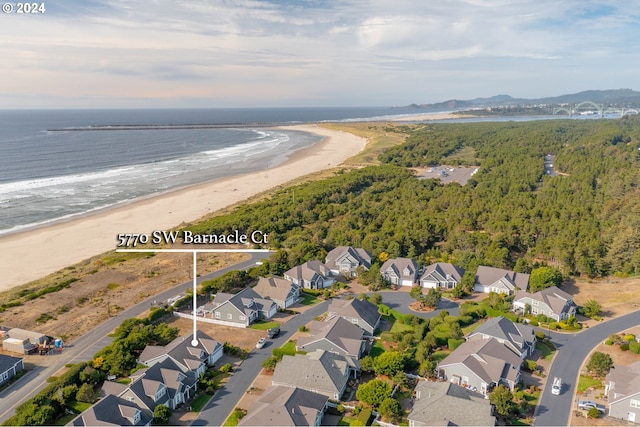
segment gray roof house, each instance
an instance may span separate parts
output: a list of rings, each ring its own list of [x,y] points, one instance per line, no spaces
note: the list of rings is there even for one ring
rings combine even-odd
[[[351,374],[356,375],[360,368],[357,360],[322,350],[318,350],[305,355],[285,356],[276,366],[272,380],[272,385],[279,386],[296,387],[324,395],[331,399],[340,400],[345,390]]]
[[[220,293],[216,294],[214,301],[204,306],[203,313],[204,317],[210,318],[213,323],[223,324],[229,326],[242,327],[246,327],[256,320],[267,320],[277,313],[278,305],[272,300],[264,298],[251,288],[247,287],[236,294]]]
[[[321,289],[329,287],[335,282],[333,274],[329,268],[319,260],[313,260],[294,267],[284,273],[285,279],[303,288],[310,289]]]
[[[505,317],[501,316],[495,318],[491,318],[481,325],[468,335],[467,341],[471,341],[481,339],[486,339],[492,337],[511,348],[515,352],[523,359],[532,354],[535,349],[536,338],[534,329],[530,326],[522,324],[515,323]]]
[[[474,287],[475,291],[487,293],[492,292],[510,295],[514,293],[518,290],[528,290],[529,274],[519,273],[504,269],[485,266],[479,266],[476,273],[475,283]]]
[[[419,381],[415,389],[414,395],[415,401],[408,417],[410,427],[444,425],[463,426],[493,426],[497,422],[493,413],[493,408],[488,399],[485,399],[483,395],[471,391],[465,388],[449,382],[441,382]]]
[[[448,263],[439,262],[427,266],[424,271],[419,280],[420,286],[424,288],[432,288],[453,289],[460,282],[466,271],[461,267]]]
[[[356,277],[357,273],[356,271],[359,266],[361,266],[368,270],[370,269],[372,262],[372,255],[363,248],[356,248],[349,246],[338,246],[328,253],[325,260],[325,264],[331,271],[335,275],[341,274],[344,276],[349,278]]]
[[[328,310],[328,319],[337,316],[341,317],[358,326],[365,331],[366,335],[373,335],[380,323],[381,315],[378,311],[378,307],[374,304],[366,300],[354,299],[347,300],[345,299],[332,299],[329,304]]]
[[[21,358],[5,355],[0,354],[0,386],[6,383],[19,372],[24,370],[23,358]]]
[[[68,425],[75,426],[150,426],[153,417],[151,412],[147,410],[143,410],[134,403],[125,399],[112,395],[107,395],[96,403],[87,409],[70,422]]]
[[[285,309],[296,303],[299,299],[300,290],[299,286],[283,278],[275,277],[266,278],[264,277],[260,277],[256,286],[252,289],[264,298],[274,300],[280,309]]]
[[[296,350],[300,351],[311,352],[319,349],[345,356],[349,356],[359,360],[365,349],[364,330],[338,315],[324,322],[313,321],[310,326],[309,335],[297,339]]]
[[[178,337],[166,346],[157,346],[147,345],[137,360],[141,363],[148,366],[152,366],[165,360],[170,359],[177,363],[184,372],[191,371],[195,372],[196,379],[200,374],[205,372],[208,366],[211,366],[223,356],[223,345],[206,334],[198,330],[196,334],[198,343],[197,347],[192,345],[193,335],[189,334]]]
[[[328,401],[327,396],[295,387],[275,386],[269,386],[255,402],[251,403],[247,415],[238,422],[238,426],[320,426]]]
[[[520,355],[511,350],[506,344],[500,343],[496,338],[489,338],[480,340],[466,341],[438,364],[437,372],[439,377],[481,393],[485,394],[498,384],[503,384],[509,387],[512,391],[520,378],[520,368],[522,361]]]
[[[569,318],[571,316],[575,316],[576,312],[576,306],[571,295],[561,290],[557,286],[552,286],[532,294],[525,291],[517,291],[512,304],[515,311],[522,310],[523,312],[528,304],[531,309],[531,314],[536,315],[542,314],[558,321]]]
[[[608,416],[623,420],[633,423],[640,423],[640,360],[628,366],[615,365],[606,377],[605,386],[605,394],[608,398],[609,408]]]
[[[389,259],[380,267],[380,272],[384,279],[390,283],[395,285],[406,286],[412,286],[417,282],[419,270],[418,264],[413,259],[407,258],[392,258],[394,259]]]

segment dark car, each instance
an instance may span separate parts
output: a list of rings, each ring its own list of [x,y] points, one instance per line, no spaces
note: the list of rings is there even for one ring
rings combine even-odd
[[[274,327],[276,328],[268,329],[267,334],[268,338],[273,338],[278,336],[280,332],[280,328],[278,327]]]

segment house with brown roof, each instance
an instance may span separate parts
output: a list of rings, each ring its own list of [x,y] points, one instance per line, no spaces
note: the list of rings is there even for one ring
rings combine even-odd
[[[514,311],[524,311],[529,307],[532,315],[537,315],[542,314],[557,321],[563,320],[575,315],[577,307],[571,295],[561,290],[557,286],[552,286],[532,294],[525,291],[517,291],[512,303]]]
[[[438,377],[462,386],[484,394],[488,393],[491,389],[499,384],[503,384],[509,387],[512,391],[520,378],[520,368],[522,361],[519,354],[513,351],[506,345],[493,338],[468,341],[463,343],[438,364],[437,371]]]
[[[394,285],[405,286],[412,286],[417,282],[419,270],[419,266],[413,259],[407,258],[392,258],[394,259],[389,259],[381,266],[380,271],[381,274],[385,280]]]
[[[419,280],[419,285],[423,288],[453,289],[462,279],[465,273],[464,269],[449,263],[437,262],[426,267]]]
[[[611,369],[605,380],[605,394],[607,397],[609,405],[608,416],[614,418],[624,420],[631,423],[640,423],[640,360],[628,366],[616,365]]]
[[[364,339],[364,330],[347,320],[338,316],[336,316],[324,322],[316,321],[312,321],[308,336],[302,336],[297,339],[296,350],[299,351],[311,352],[317,350],[324,350],[340,355],[352,357],[359,360],[366,348],[366,342]]]
[[[275,277],[266,278],[264,277],[259,277],[257,285],[253,287],[254,291],[264,298],[273,300],[277,304],[279,308],[284,310],[294,304],[299,300],[300,290],[299,286],[283,278]]]
[[[361,266],[367,270],[370,269],[372,262],[372,257],[369,252],[362,248],[356,248],[349,246],[338,246],[328,253],[325,260],[325,264],[335,276],[341,274],[349,279],[357,276],[357,268]]]
[[[410,427],[443,425],[444,426],[494,426],[496,422],[491,403],[483,395],[449,382],[441,382],[419,381],[414,392],[414,403],[408,418]]]
[[[333,274],[329,268],[319,260],[313,260],[294,267],[284,273],[284,278],[302,288],[309,289],[323,289],[331,286],[335,281]]]
[[[373,335],[380,323],[381,315],[378,311],[378,307],[369,301],[357,299],[339,299],[335,298],[330,301],[328,309],[328,320],[336,316],[341,317],[364,330],[366,335]]]
[[[327,396],[295,387],[277,386],[269,386],[256,401],[250,404],[247,415],[238,422],[238,426],[320,426],[329,400]]]
[[[474,288],[477,292],[489,293],[491,292],[512,295],[518,290],[522,290],[526,291],[528,288],[529,274],[519,273],[504,269],[485,266],[479,266],[476,273]]]

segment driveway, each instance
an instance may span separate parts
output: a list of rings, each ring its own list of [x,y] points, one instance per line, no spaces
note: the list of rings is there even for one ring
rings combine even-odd
[[[581,365],[591,351],[593,349],[610,335],[640,324],[640,310],[623,316],[607,321],[575,334],[563,334],[551,332],[551,338],[558,349],[547,378],[562,377],[565,385],[559,397],[552,395],[549,387],[544,389],[538,407],[536,408],[534,425],[549,426],[567,426],[571,412],[576,408],[575,395],[578,378]]]

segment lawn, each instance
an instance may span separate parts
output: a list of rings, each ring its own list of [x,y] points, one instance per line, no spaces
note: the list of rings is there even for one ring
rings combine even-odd
[[[191,407],[193,412],[200,412],[204,406],[210,399],[213,395],[205,393],[196,398],[191,404]]]
[[[542,341],[538,341],[536,345],[536,348],[541,351],[542,355],[543,358],[547,361],[551,361],[555,352],[555,349],[550,346]]]
[[[89,403],[81,402],[76,401],[72,401],[67,404],[76,414],[82,413],[83,412],[93,404]]]
[[[291,355],[291,356],[295,355],[296,351],[296,341],[292,340],[289,340],[282,346],[279,348],[281,349],[283,354]]]
[[[382,340],[376,339],[370,351],[369,356],[373,357],[374,358],[385,352],[385,349],[381,341]]]
[[[257,321],[250,326],[251,329],[260,330],[266,330],[271,329],[275,327],[279,327],[281,325],[277,322],[273,321],[267,322],[261,321]]]
[[[602,381],[594,378],[590,376],[580,375],[577,390],[578,393],[582,393],[586,391],[589,387],[598,388],[602,388]]]
[[[402,323],[398,322],[400,321],[395,321],[392,326],[390,330],[391,333],[401,333],[407,331],[413,331],[414,329],[413,325],[409,325]]]
[[[300,304],[305,305],[313,305],[318,303],[322,301],[321,300],[315,296],[310,294],[305,293],[301,293],[300,296],[301,300],[299,302]]]

